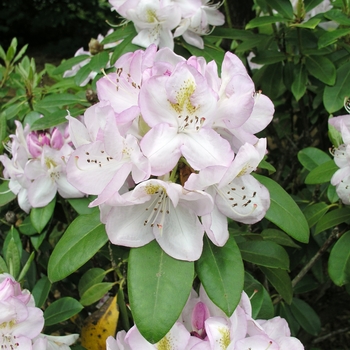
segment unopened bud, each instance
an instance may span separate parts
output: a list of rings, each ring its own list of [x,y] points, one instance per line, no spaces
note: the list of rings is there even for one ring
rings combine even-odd
[[[89,47],[89,52],[93,55],[95,55],[100,52],[103,51],[103,45],[96,39],[94,39],[92,38],[89,43],[88,45]]]

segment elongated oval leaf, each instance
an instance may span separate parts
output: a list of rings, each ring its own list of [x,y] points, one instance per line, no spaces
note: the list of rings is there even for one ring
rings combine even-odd
[[[108,272],[101,268],[92,268],[88,270],[87,270],[80,279],[79,281],[78,288],[80,296],[82,296],[85,292],[88,289],[94,285],[98,283],[102,282],[107,272]]]
[[[280,22],[286,22],[287,20],[287,19],[280,16],[265,16],[261,17],[258,17],[253,19],[247,24],[245,29],[250,29],[275,23]]]
[[[109,59],[109,55],[107,51],[103,51],[93,56],[89,64],[91,70],[95,72],[99,72],[102,68],[105,68]]]
[[[306,71],[305,66],[304,64],[299,64],[295,69],[295,73],[294,80],[291,86],[291,90],[294,96],[297,101],[304,95],[306,91],[307,75]]]
[[[349,96],[350,86],[350,62],[346,63],[337,69],[336,80],[335,85],[331,86],[326,86],[324,90],[323,98],[323,102],[326,109],[330,114],[335,112],[343,108],[344,98]]]
[[[305,63],[307,69],[310,74],[326,84],[330,85],[334,85],[336,78],[336,69],[333,63],[327,57],[315,55],[316,56],[310,56],[306,57]]]
[[[348,29],[336,29],[332,31],[325,31],[325,33],[320,36],[318,42],[318,47],[321,48],[325,47],[334,43],[340,38],[350,33],[350,28],[346,28]]]
[[[83,215],[76,218],[67,229],[53,251],[49,260],[48,267],[48,276],[51,282],[58,281],[66,277],[75,271],[95,255],[95,254],[108,240],[105,230],[104,225],[101,224],[99,218],[99,213],[95,213],[88,215]]]
[[[281,296],[286,302],[287,304],[291,304],[293,295],[292,283],[288,274],[287,271],[281,269],[273,268],[267,268],[262,266],[258,266],[265,275],[269,281]]]
[[[82,305],[87,306],[92,304],[96,302],[102,298],[117,282],[111,283],[113,282],[102,282],[94,285],[85,291],[81,297],[80,302]]]
[[[322,202],[318,203],[317,203],[307,206],[303,211],[306,218],[308,222],[310,228],[316,224],[325,214],[328,211],[329,207],[326,203]]]
[[[86,53],[85,55],[81,55],[73,57],[60,64],[55,70],[53,70],[52,74],[57,75],[57,74],[61,74],[68,70],[69,70],[75,65],[91,57],[91,56],[88,55]]]
[[[275,10],[281,15],[289,19],[292,19],[293,17],[293,8],[290,1],[288,0],[268,0],[267,3],[272,8]]]
[[[282,231],[277,229],[266,229],[261,232],[261,237],[266,241],[271,241],[283,246],[287,246],[295,248],[300,248],[300,246],[296,244],[292,238]]]
[[[63,93],[61,94],[56,94],[50,95],[45,97],[35,105],[35,108],[40,108],[38,107],[44,108],[51,107],[49,108],[56,107],[64,107],[72,105],[81,103],[82,102],[86,102],[79,97],[68,93]]]
[[[0,190],[1,194],[0,195],[0,207],[10,202],[16,198],[16,195],[9,189],[8,185],[9,181],[4,181],[0,186]]]
[[[293,298],[292,305],[291,303],[290,309],[292,313],[296,320],[304,330],[313,335],[317,335],[321,330],[321,324],[320,319],[315,311],[311,307],[310,305],[301,299]]]
[[[350,282],[350,231],[348,231],[343,234],[335,244],[332,249],[329,257],[328,264],[328,269],[329,275],[332,280],[336,285],[341,286]]]
[[[285,270],[289,270],[289,258],[287,252],[279,245],[273,242],[265,241],[248,241],[237,244],[241,252],[243,260],[262,266],[276,268],[280,268]]]
[[[313,147],[307,147],[298,152],[298,159],[299,161],[306,169],[310,171],[317,167],[319,165],[331,160],[331,158],[328,154],[321,150],[317,148]]]
[[[161,249],[156,241],[153,241],[143,247],[131,249],[129,257],[128,278],[128,288],[130,304],[134,320],[140,333],[151,343],[155,343],[163,338],[177,320],[189,296],[192,286],[194,271],[194,263],[186,261],[177,260],[169,256]]]
[[[309,228],[305,217],[298,206],[283,188],[274,181],[266,177],[259,175],[254,175],[256,179],[266,186],[270,193],[271,203],[269,208],[265,216],[266,218],[279,227],[289,235],[295,239],[303,243],[307,243],[309,239]]]
[[[54,198],[49,204],[44,207],[40,208],[33,208],[31,211],[30,216],[31,222],[34,227],[37,231],[39,233],[41,233],[44,228],[51,218],[53,214],[56,202],[56,197],[54,197]]]
[[[38,280],[34,287],[32,291],[32,295],[33,295],[35,301],[35,305],[40,308],[44,305],[45,302],[50,291],[51,285],[50,281],[49,280],[46,276],[44,276],[39,280]]]
[[[218,247],[211,243],[207,236],[204,237],[204,246],[202,255],[195,265],[197,273],[210,299],[229,316],[231,316],[240,300],[244,282],[244,268],[240,252],[232,235],[223,247]]]
[[[50,326],[62,322],[79,313],[84,307],[75,299],[70,297],[65,297],[60,299],[59,299],[54,302],[48,306],[44,313],[45,322],[45,326]]]
[[[324,215],[317,224],[315,230],[315,234],[317,234],[326,230],[334,227],[339,224],[343,223],[349,220],[350,220],[350,208],[346,206],[346,207],[333,210]]]
[[[335,164],[333,160],[331,160],[327,162],[320,165],[315,168],[309,173],[305,179],[305,183],[308,184],[319,184],[323,183],[328,182],[330,181],[333,175],[338,169],[337,165]]]

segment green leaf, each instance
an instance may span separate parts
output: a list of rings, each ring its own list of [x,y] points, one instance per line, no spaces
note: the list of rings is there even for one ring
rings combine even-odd
[[[4,145],[5,139],[6,139],[8,135],[7,134],[7,121],[6,117],[2,114],[1,116],[0,114],[0,153],[3,153],[4,149]]]
[[[99,268],[91,268],[84,273],[80,279],[79,281],[78,288],[80,297],[81,296],[91,287],[96,284],[102,282],[105,276],[108,272],[103,269]]]
[[[13,239],[12,236],[7,245],[6,250],[4,254],[6,262],[6,266],[7,265],[9,269],[9,273],[15,278],[17,278],[19,274],[21,266],[20,265],[20,252],[17,247],[14,238]]]
[[[116,62],[119,57],[125,53],[129,45],[133,45],[131,43],[132,39],[133,41],[134,35],[129,35],[128,37],[124,38],[122,42],[115,47],[112,55],[110,59],[110,61],[111,67]],[[138,47],[134,45],[136,50]]]
[[[330,85],[334,85],[336,78],[336,69],[334,65],[331,60],[326,57],[322,56],[307,56],[305,62],[307,70],[310,74],[324,83]]]
[[[244,290],[250,298],[252,309],[252,318],[255,319],[259,312],[262,306],[263,300],[263,292],[262,292],[264,288],[261,284],[261,283],[254,279],[254,277],[247,272],[245,272],[244,283]]]
[[[288,19],[293,19],[293,8],[290,1],[288,0],[268,0],[267,3],[272,9],[276,10],[279,14]]]
[[[350,33],[350,28],[346,28],[348,29],[336,29],[332,31],[325,31],[325,33],[320,36],[318,42],[318,47],[319,49],[335,43],[338,39]]]
[[[109,55],[107,51],[103,51],[93,56],[89,64],[90,69],[95,72],[99,72],[102,68],[105,68],[109,59]]]
[[[26,216],[26,217],[21,223],[18,227],[19,231],[23,234],[29,236],[30,236],[34,235],[38,233],[37,231],[32,224],[30,218],[30,216]]]
[[[96,302],[102,298],[117,282],[102,282],[93,285],[84,292],[81,297],[80,302],[83,306],[87,306],[92,304]]]
[[[287,272],[287,271],[281,269],[273,268],[268,268],[261,266],[259,266],[260,269],[265,275],[269,281],[281,296],[286,302],[287,304],[291,304],[293,296],[293,292],[292,285],[290,278]]]
[[[39,233],[41,233],[51,218],[53,214],[56,202],[56,197],[54,197],[54,198],[49,204],[44,207],[40,208],[32,208],[30,214],[31,223],[37,231]]]
[[[350,207],[346,206],[342,208],[338,208],[331,211],[324,215],[318,222],[315,229],[315,234],[317,234],[326,230],[334,227],[349,220],[350,220]]]
[[[39,308],[43,307],[44,303],[45,303],[51,288],[51,284],[47,276],[42,276],[37,282],[34,287],[32,291],[32,294],[34,298],[36,307],[40,307]]]
[[[292,313],[296,320],[305,331],[315,336],[321,331],[321,324],[320,319],[315,311],[311,307],[310,305],[301,299],[293,298],[292,305],[291,303],[290,309]]]
[[[312,18],[307,21],[302,23],[293,23],[289,25],[292,27],[304,28],[311,29],[315,29],[320,22],[322,20],[319,18]]]
[[[350,19],[342,10],[333,8],[333,9],[328,11],[323,15],[328,19],[334,21],[344,26],[350,26]]]
[[[328,182],[330,181],[334,173],[339,169],[332,159],[331,160],[321,164],[315,168],[306,176],[305,180],[305,184],[319,184],[323,183]]]
[[[307,79],[307,75],[306,70],[304,64],[299,64],[296,68],[295,66],[294,78],[293,82],[291,86],[291,90],[294,96],[297,101],[305,94],[306,90]]]
[[[288,255],[284,249],[276,243],[269,241],[262,241],[254,240],[238,243],[238,246],[241,252],[243,260],[247,261],[254,264],[274,268],[278,268],[286,270],[290,269],[289,268],[289,259]]]
[[[108,240],[105,230],[104,225],[101,224],[99,217],[99,212],[88,215],[82,215],[76,218],[69,226],[55,247],[50,257],[48,265],[48,276],[51,282],[53,282],[61,280],[74,272],[95,255],[95,254]]]
[[[258,52],[256,56],[251,59],[253,60],[250,60],[254,63],[261,64],[271,64],[285,60],[286,56],[282,53],[277,51],[267,50],[265,51]]]
[[[7,234],[2,248],[3,250],[3,255],[6,261],[7,259],[7,246],[11,239],[13,239],[16,245],[18,251],[20,255],[20,260],[22,256],[22,250],[23,250],[22,246],[22,242],[18,231],[17,230],[14,226],[11,226],[10,230]]]
[[[134,23],[128,23],[128,24],[121,27],[117,29],[102,40],[101,44],[105,45],[106,44],[112,43],[116,43],[121,40],[126,38],[129,37],[134,38],[137,34],[137,33],[133,24]]]
[[[6,59],[8,62],[12,61],[13,58],[16,52],[17,48],[17,39],[15,38],[13,38],[9,47],[6,54]]]
[[[46,96],[35,105],[36,110],[38,107],[43,108],[62,107],[66,108],[73,105],[78,104],[82,102],[87,102],[76,96],[68,93],[62,93],[60,94],[54,94]]]
[[[9,273],[9,271],[6,263],[4,259],[0,256],[0,273]]]
[[[344,98],[349,96],[350,86],[350,61],[341,66],[337,69],[336,78],[336,82],[334,86],[326,86],[324,90],[323,98],[323,102],[327,112],[331,114],[343,108]]]
[[[328,211],[329,207],[326,203],[322,202],[318,203],[316,203],[308,206],[305,208],[303,212],[308,222],[310,228],[314,226],[325,214]]]
[[[322,3],[323,0],[304,0],[305,12],[308,12],[314,8],[321,3]]]
[[[321,150],[317,148],[311,147],[307,147],[298,152],[298,159],[301,164],[308,170],[310,171],[317,167],[319,165],[331,160],[331,158],[328,154]]]
[[[197,273],[210,299],[229,316],[231,316],[240,300],[244,282],[244,268],[240,252],[233,237],[231,235],[226,244],[222,247],[218,247],[212,243],[205,235],[203,252],[199,260],[195,264]]]
[[[92,198],[90,197],[84,197],[82,198],[78,198],[68,199],[69,204],[70,204],[79,215],[83,215],[90,214],[97,210],[97,207],[89,208],[88,206],[92,200]]]
[[[261,237],[266,241],[271,241],[276,243],[280,245],[287,246],[295,248],[300,248],[300,246],[298,245],[286,234],[284,232],[277,229],[266,229],[261,232]]]
[[[61,74],[68,70],[69,70],[75,65],[91,57],[90,55],[84,54],[85,55],[81,55],[73,57],[67,60],[62,63],[54,70],[53,70],[52,74],[55,75]]]
[[[303,243],[307,243],[309,239],[309,228],[305,217],[298,206],[285,190],[278,184],[274,181],[266,177],[259,175],[254,175],[259,182],[266,186],[270,193],[271,204],[265,216],[265,218],[269,220],[280,228],[293,238]]]
[[[20,58],[21,59],[25,52],[28,46],[28,44],[27,44],[23,46],[20,50],[15,57],[13,61],[13,63],[17,62]]]
[[[5,205],[7,204],[16,198],[16,195],[8,188],[9,181],[4,181],[0,186],[0,193],[1,191],[0,198],[0,207]]]
[[[331,279],[336,285],[341,286],[349,283],[350,281],[350,231],[348,231],[343,234],[335,244],[331,250],[328,262],[328,272]]]
[[[44,130],[61,124],[67,122],[66,118],[68,114],[67,110],[59,110],[53,113],[47,114],[43,117],[37,120],[32,124],[31,129],[32,131],[39,130]],[[72,110],[69,111],[72,112]]]
[[[34,248],[38,251],[41,245],[46,237],[47,231],[44,231],[44,232],[38,235],[34,235],[30,236],[30,240]]]
[[[92,71],[89,64],[87,64],[79,69],[74,78],[75,83],[78,87],[79,86],[87,79],[89,75]]]
[[[142,247],[131,249],[128,262],[128,288],[130,304],[134,320],[140,333],[151,343],[155,343],[164,337],[179,317],[191,291],[194,272],[194,263],[186,261],[177,260],[167,255],[159,246],[155,240]]]
[[[64,321],[79,313],[84,307],[75,299],[70,297],[63,297],[50,304],[44,312],[45,326],[50,326]]]
[[[280,16],[264,16],[262,17],[258,17],[253,19],[246,25],[245,29],[250,29],[276,23],[281,22],[286,22],[289,20]]]

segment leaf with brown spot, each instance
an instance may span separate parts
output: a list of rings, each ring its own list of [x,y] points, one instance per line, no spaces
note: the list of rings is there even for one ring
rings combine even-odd
[[[117,295],[108,299],[103,306],[88,317],[84,322],[83,326],[81,330],[81,344],[88,350],[98,350],[106,348],[106,339],[110,336],[115,336],[118,321],[119,317],[119,312],[117,304]]]

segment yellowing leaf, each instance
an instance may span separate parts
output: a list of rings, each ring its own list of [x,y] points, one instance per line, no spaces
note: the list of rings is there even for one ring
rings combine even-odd
[[[100,309],[96,311],[85,320],[83,326],[81,330],[81,344],[88,350],[98,350],[106,348],[106,339],[110,336],[115,336],[118,321],[119,317],[119,313],[117,305],[117,296],[108,299],[105,303]]]

